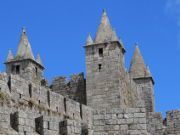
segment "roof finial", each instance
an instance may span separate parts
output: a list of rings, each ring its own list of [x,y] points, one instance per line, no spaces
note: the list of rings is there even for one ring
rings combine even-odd
[[[21,32],[26,33],[26,29],[23,25],[22,30],[23,31]]]
[[[103,16],[106,16],[107,14],[105,9],[103,9]]]
[[[137,42],[135,42],[135,47],[138,47],[139,49],[139,43]]]

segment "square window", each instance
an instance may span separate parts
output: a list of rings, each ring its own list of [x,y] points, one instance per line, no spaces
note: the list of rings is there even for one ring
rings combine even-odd
[[[99,56],[102,57],[103,55],[103,48],[99,48]]]

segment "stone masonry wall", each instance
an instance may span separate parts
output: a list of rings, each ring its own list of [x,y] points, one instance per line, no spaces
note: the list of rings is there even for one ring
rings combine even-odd
[[[139,79],[133,79],[136,84],[136,87],[139,97],[144,101],[147,112],[154,112],[155,108],[154,110],[155,107],[154,102],[154,94],[153,83],[151,79],[152,78],[143,78]]]
[[[166,130],[166,134],[171,135],[179,135],[180,133],[180,110],[175,110],[173,111],[168,111],[167,114],[166,119],[167,129]]]
[[[38,134],[45,135],[52,135],[50,134],[59,135],[60,133],[60,124],[62,121],[71,120],[75,122],[78,122],[80,126],[84,128],[83,125],[87,125],[86,129],[90,134],[92,131],[92,109],[86,106],[72,100],[68,98],[66,98],[61,95],[51,91],[48,87],[43,86],[32,83],[25,80],[16,75],[11,75],[10,79],[6,73],[2,73],[4,74],[0,74],[0,130],[0,134],[19,135],[34,135]],[[72,133],[67,135],[73,135]]]
[[[38,85],[23,79],[18,76],[14,75],[9,76],[5,73],[1,73],[0,76],[0,135],[43,135],[50,135],[52,134],[57,135],[61,134],[68,135],[112,135],[147,135],[178,135],[180,132],[180,112],[179,110],[167,112],[167,117],[164,123],[160,113],[150,112],[146,112],[146,110],[143,106],[139,105],[139,108],[113,108],[100,109],[94,110],[87,106],[65,97],[61,95],[51,91],[51,89],[45,86]]]
[[[163,119],[161,113],[152,112],[148,112],[147,115],[147,126],[148,132],[152,135],[164,135],[164,130],[165,128],[163,124]]]
[[[125,108],[127,109],[119,108],[113,108],[109,109],[94,111],[93,121],[94,120],[93,124],[94,128],[94,135],[141,135],[141,134],[145,135],[149,134],[147,133],[147,129],[146,112],[144,108]]]
[[[86,104],[86,82],[84,76],[84,74],[82,73],[78,74],[75,74],[71,76],[69,80],[68,81],[66,77],[56,77],[53,81],[51,86],[52,90],[53,91],[62,95],[69,98],[74,100],[80,103],[85,104]]]

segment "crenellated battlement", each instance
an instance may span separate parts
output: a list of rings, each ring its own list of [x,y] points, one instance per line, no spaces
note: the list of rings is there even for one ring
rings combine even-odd
[[[68,98],[66,98],[59,94],[52,91],[50,88],[35,84],[36,83],[29,82],[26,80],[16,75],[7,75],[6,73],[2,73],[1,75],[0,73],[0,83],[1,88],[0,92],[1,110],[2,110],[1,115],[5,117],[9,120],[7,122],[3,121],[8,125],[6,128],[10,128],[10,127],[14,129],[18,128],[18,133],[19,132],[35,132],[35,125],[33,124],[36,124],[35,119],[39,117],[43,117],[43,121],[46,123],[49,122],[50,124],[49,126],[51,126],[55,129],[52,129],[55,133],[60,132],[59,123],[67,119],[73,120],[75,121],[79,121],[80,125],[83,123],[88,125],[92,125],[92,119],[91,121],[92,115],[92,110],[91,108],[74,101]],[[13,127],[9,124],[13,121],[10,119],[10,115],[17,123],[18,121],[17,127]],[[51,125],[51,120],[52,124],[56,124],[58,126],[54,127]],[[29,124],[29,122],[25,124],[23,123],[27,121],[31,121]],[[10,110],[6,110],[6,108],[11,108]],[[3,125],[4,124],[0,124],[1,129]],[[19,129],[22,125],[23,129]],[[52,119],[54,116],[55,121]],[[42,127],[42,131],[44,128],[46,127]],[[26,129],[26,128],[31,128],[27,130]],[[4,101],[8,101],[8,103],[6,102]]]
[[[58,93],[64,96],[74,100],[83,104],[86,104],[86,79],[84,77],[84,73],[80,73],[78,74],[74,74],[69,77],[69,78],[61,76],[57,77],[56,76],[54,80],[53,81],[51,86],[50,86],[54,92]]]

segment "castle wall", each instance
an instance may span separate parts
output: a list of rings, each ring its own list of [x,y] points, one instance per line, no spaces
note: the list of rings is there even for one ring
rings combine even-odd
[[[31,84],[32,93],[30,95],[29,86],[29,82],[23,79],[16,75],[11,75],[9,84],[9,76],[5,73],[0,75],[0,88],[1,86],[0,93],[0,112],[1,116],[0,121],[0,129],[7,130],[7,134],[11,135],[15,134],[30,135],[42,134],[43,135],[51,135],[49,134],[59,135],[60,131],[60,124],[62,121],[71,120],[78,123],[82,128],[82,125],[88,125],[85,127],[88,132],[92,132],[92,109],[86,106],[72,100],[68,98],[66,98],[61,95],[51,91],[48,87],[46,87],[32,83]],[[75,131],[73,134],[66,134],[68,135],[72,135],[76,133]]]
[[[177,135],[180,134],[180,110],[175,110],[173,111],[169,111],[167,112],[166,121],[167,126],[166,133],[167,134],[173,135]]]
[[[93,116],[94,124],[93,122],[94,128],[94,135],[111,135],[109,134],[118,135],[141,135],[139,134],[147,135],[147,128],[146,113],[144,108],[121,108],[114,108],[110,109],[100,110],[94,111],[94,118]]]
[[[66,77],[56,77],[53,81],[51,86],[52,90],[53,91],[62,95],[69,98],[74,100],[80,103],[85,104],[86,104],[86,85],[84,75],[85,74],[81,73],[79,74],[75,74],[71,76],[69,80],[68,81]]]
[[[139,135],[139,134],[160,135],[176,135],[180,133],[180,111],[171,111],[167,112],[167,117],[164,123],[160,113],[151,112],[147,112],[143,105],[139,105],[139,107],[135,108],[115,108],[115,107],[103,109],[99,109],[95,110],[85,105],[79,103],[66,97],[66,98],[61,95],[51,91],[52,90],[47,87],[31,83],[32,87],[32,92],[31,97],[29,91],[29,82],[15,75],[11,75],[10,79],[6,73],[2,73],[0,76],[0,135],[8,134],[11,135],[48,135],[52,134],[57,135],[61,134],[68,135],[107,135],[111,134],[118,135],[134,134]]]
[[[148,132],[152,135],[164,135],[165,127],[163,124],[163,119],[161,113],[151,112],[149,112],[145,115],[147,115],[147,126]]]
[[[143,78],[139,79],[133,79],[136,84],[136,87],[138,95],[144,102],[145,103],[145,107],[148,113],[149,112],[153,112],[155,111],[154,107],[155,109],[154,100],[154,93],[153,84],[151,78]]]

